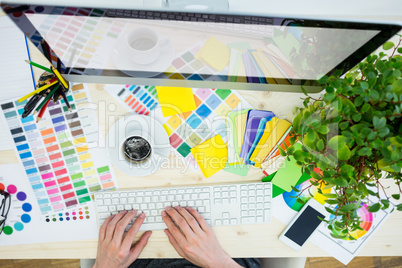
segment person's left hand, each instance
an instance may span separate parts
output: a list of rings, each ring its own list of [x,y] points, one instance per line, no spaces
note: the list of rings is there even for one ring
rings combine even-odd
[[[137,243],[132,248],[132,243],[137,233],[145,218],[145,214],[141,213],[130,228],[124,238],[122,237],[127,226],[137,213],[136,209],[131,211],[123,211],[106,219],[100,228],[97,252],[97,257],[93,268],[104,267],[112,268],[117,267],[127,267],[136,260],[144,248],[147,244],[148,240],[152,233],[151,231],[145,232]]]

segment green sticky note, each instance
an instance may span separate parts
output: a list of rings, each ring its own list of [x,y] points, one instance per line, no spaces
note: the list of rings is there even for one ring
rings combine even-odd
[[[275,176],[272,180],[272,184],[276,185],[277,187],[281,188],[286,191],[290,191],[292,190],[291,186],[293,186],[297,185],[297,182],[302,175],[301,167],[300,167],[296,165],[296,160],[291,156],[289,156],[290,160],[290,161],[286,160],[278,170]],[[294,146],[296,150],[301,149],[301,145],[299,144],[295,144],[295,146]]]
[[[250,165],[241,164],[231,165],[230,165],[227,163],[224,169],[224,171],[238,175],[242,176],[246,176],[247,175],[250,168]]]
[[[274,198],[282,194],[286,191],[279,187],[273,184],[272,195],[273,199]],[[296,184],[297,185],[298,185],[311,178],[312,177],[304,173],[298,180]],[[276,171],[268,176],[262,179],[262,182],[271,182],[277,173]]]

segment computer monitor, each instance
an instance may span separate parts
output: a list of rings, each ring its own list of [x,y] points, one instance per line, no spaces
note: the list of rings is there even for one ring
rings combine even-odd
[[[345,73],[395,34],[401,29],[401,25],[295,18],[277,17],[262,15],[223,12],[218,10],[198,11],[180,11],[161,8],[134,8],[119,1],[103,1],[95,6],[94,1],[59,1],[55,4],[44,0],[39,5],[37,1],[10,0],[2,3],[2,8],[6,13],[37,47],[42,52],[41,41],[43,40],[51,47],[54,63],[59,57],[65,77],[70,81],[97,83],[105,83],[174,86],[205,88],[222,88],[295,92],[301,92],[301,85],[309,92],[317,92],[321,90],[316,81],[324,75],[331,75],[336,69]]]

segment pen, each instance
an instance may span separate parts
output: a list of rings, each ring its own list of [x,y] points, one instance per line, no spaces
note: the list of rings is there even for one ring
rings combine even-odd
[[[52,62],[51,51],[49,46],[48,43],[43,40],[46,48],[46,50],[48,54],[48,59],[51,64]]]
[[[59,58],[57,58],[57,69],[60,73],[61,71],[61,62]]]
[[[22,118],[26,118],[33,110],[37,104],[43,96],[42,94],[36,94],[30,99],[24,107],[24,112],[22,114]]]
[[[41,69],[50,73],[52,73],[52,71],[50,69],[36,63],[32,61],[26,60],[24,61],[31,65]]]
[[[58,83],[52,90],[41,103],[36,109],[34,113],[34,114],[38,112],[39,112],[39,111],[45,104],[48,100],[50,100],[55,91],[59,88],[60,85]]]
[[[54,81],[54,82],[41,87],[34,91],[33,91],[25,96],[19,99],[18,102],[21,102],[27,99],[35,94],[40,92],[44,90],[57,83],[57,81]]]

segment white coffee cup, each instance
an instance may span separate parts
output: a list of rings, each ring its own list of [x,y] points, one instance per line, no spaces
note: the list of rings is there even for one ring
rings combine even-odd
[[[162,46],[168,41],[168,37],[163,37],[159,35],[151,29],[143,27],[139,28],[136,28],[125,35],[125,47],[127,56],[129,57],[131,61],[137,64],[141,64],[145,65],[153,62],[159,57]]]

